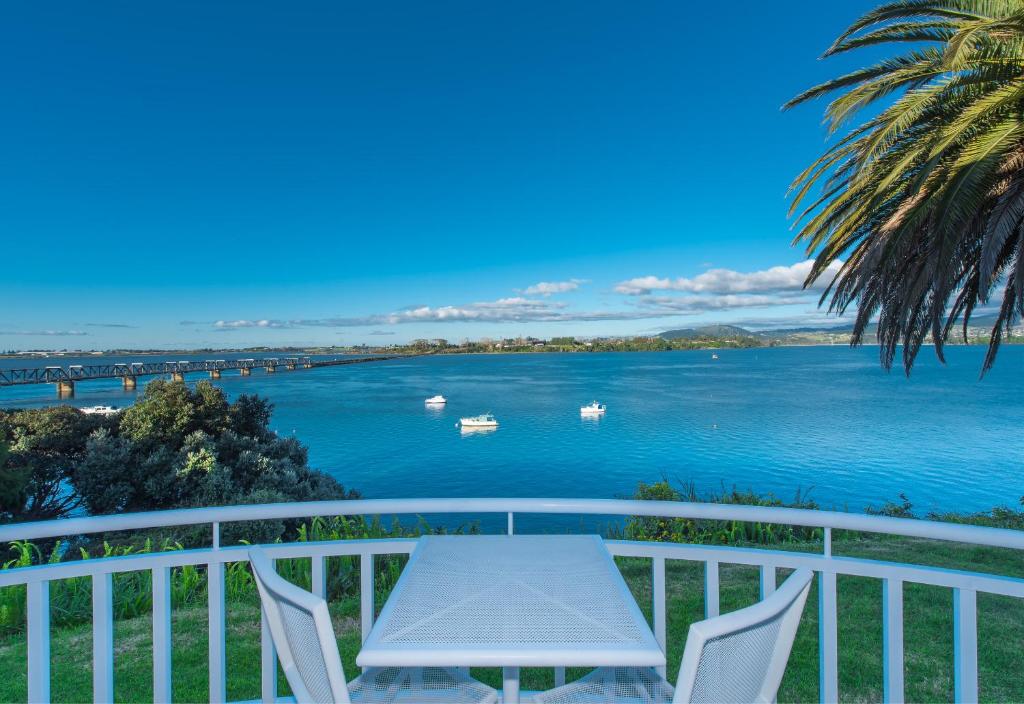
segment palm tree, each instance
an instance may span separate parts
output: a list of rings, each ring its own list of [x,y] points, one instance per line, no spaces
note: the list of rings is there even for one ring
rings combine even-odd
[[[930,338],[941,361],[948,335],[962,322],[965,340],[971,314],[993,305],[997,312],[982,373],[992,367],[1000,342],[1024,311],[1024,0],[905,0],[888,3],[862,17],[837,39],[824,56],[890,43],[909,47],[903,53],[809,89],[786,104],[783,109],[823,96],[830,96],[824,119],[835,144],[796,179],[791,189],[796,239],[816,258],[807,286],[823,275],[832,263],[834,274],[820,302],[839,314],[856,304],[853,342],[859,344],[875,316],[883,366],[890,368],[901,343],[903,364],[908,374],[923,343]],[[850,126],[853,119],[867,112],[858,125]]]

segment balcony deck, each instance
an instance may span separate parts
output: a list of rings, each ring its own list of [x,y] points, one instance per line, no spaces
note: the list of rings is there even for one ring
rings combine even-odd
[[[951,589],[954,620],[952,628],[954,691],[956,701],[978,701],[978,594],[991,594],[1024,599],[1024,579],[1012,576],[832,555],[832,531],[843,530],[1024,550],[1024,533],[1011,530],[822,511],[729,505],[665,502],[564,499],[421,499],[417,500],[366,500],[206,508],[78,518],[0,527],[0,543],[100,533],[210,524],[213,538],[210,546],[205,548],[56,563],[0,571],[0,586],[25,585],[27,601],[28,697],[33,703],[51,700],[50,583],[81,576],[92,580],[93,634],[93,696],[96,701],[112,701],[114,689],[113,575],[144,571],[152,575],[153,699],[159,702],[172,701],[171,614],[170,592],[172,569],[195,565],[206,571],[208,580],[208,636],[209,700],[215,702],[227,701],[225,568],[247,559],[247,546],[221,546],[220,525],[230,522],[322,516],[355,516],[447,514],[504,515],[507,533],[514,534],[517,514],[562,514],[604,516],[648,516],[736,521],[822,528],[824,538],[820,554],[791,550],[615,540],[605,541],[614,556],[650,560],[650,609],[652,629],[662,649],[666,648],[666,562],[685,561],[703,565],[705,615],[720,613],[719,580],[722,565],[746,565],[759,570],[761,595],[773,592],[780,571],[806,567],[817,572],[818,598],[820,700],[839,700],[839,658],[837,577],[855,576],[878,581],[883,617],[884,700],[904,701],[904,586],[913,583]],[[376,611],[373,561],[379,556],[410,554],[417,543],[413,537],[265,545],[268,555],[275,559],[309,558],[314,592],[326,593],[326,559],[345,555],[360,563],[360,626],[363,639],[369,634]],[[262,701],[278,700],[276,664],[265,626],[262,642]],[[555,668],[555,682],[565,679],[564,670]]]

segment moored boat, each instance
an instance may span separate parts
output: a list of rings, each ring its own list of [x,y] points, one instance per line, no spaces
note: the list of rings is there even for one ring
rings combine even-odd
[[[580,410],[581,415],[603,415],[606,411],[606,405],[600,404],[595,399],[591,404],[581,407]]]
[[[105,405],[84,407],[80,409],[82,413],[93,415],[103,415],[105,416],[119,413],[121,411],[116,407]]]
[[[498,423],[493,414],[488,413],[476,416],[460,418],[459,425],[463,428],[492,427],[497,427]]]
[[[425,404],[430,405],[443,405],[447,402],[446,398],[442,395],[439,394],[428,398],[425,400]]]

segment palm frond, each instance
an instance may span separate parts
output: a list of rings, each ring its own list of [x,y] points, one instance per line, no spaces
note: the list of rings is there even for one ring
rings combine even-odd
[[[830,134],[836,135],[870,106],[875,116],[851,128],[794,180],[789,193],[796,238],[815,259],[806,284],[810,284],[839,264],[819,302],[838,315],[856,307],[853,340],[858,345],[876,318],[881,361],[888,369],[902,347],[902,363],[908,374],[922,346],[930,340],[941,361],[944,345],[958,320],[966,327],[976,306],[1002,285],[1003,300],[982,370],[990,369],[1000,342],[1024,312],[1024,0],[904,0],[888,3],[856,20],[826,52],[826,57],[871,46],[926,42],[933,45],[909,50],[812,87],[786,103],[785,109],[820,97],[832,96],[824,115]]]

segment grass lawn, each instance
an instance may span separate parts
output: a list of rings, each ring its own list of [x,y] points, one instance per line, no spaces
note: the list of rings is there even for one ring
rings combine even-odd
[[[907,584],[905,590],[906,695],[908,701],[951,701],[953,680],[952,599],[951,590]],[[840,695],[844,701],[880,701],[882,690],[882,589],[880,581],[842,576],[838,579]],[[978,595],[980,696],[983,701],[1024,701],[1024,671],[1021,653],[1024,642],[1024,600]],[[967,569],[1024,577],[1024,559],[1013,551],[908,539],[878,539],[836,540],[835,554]],[[258,601],[252,598],[230,601],[227,619],[228,693],[229,699],[257,699],[260,694],[260,622]],[[174,700],[187,702],[207,699],[207,617],[205,607],[177,608],[173,615]],[[151,665],[152,651],[150,618],[140,617],[115,622],[115,692],[117,701],[136,702],[152,701]],[[91,701],[91,624],[53,630],[52,639],[52,697],[55,702]],[[669,678],[675,678],[689,624],[703,616],[703,565],[671,560],[667,566]],[[818,701],[817,592],[812,590],[778,700],[783,701]],[[0,702],[26,701],[26,647],[24,634],[0,639]],[[756,568],[722,564],[720,601],[722,613],[755,603],[758,593],[758,574]],[[356,673],[354,660],[359,647],[359,604],[355,598],[330,605],[347,674]],[[630,558],[617,561],[644,612],[650,615],[650,561]],[[551,670],[523,670],[523,689],[543,689],[553,685]],[[478,670],[473,675],[494,686],[500,686],[499,670]],[[288,691],[284,678],[279,678],[281,694]],[[583,673],[570,671],[569,679]]]

